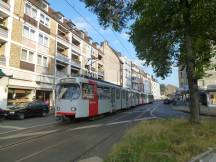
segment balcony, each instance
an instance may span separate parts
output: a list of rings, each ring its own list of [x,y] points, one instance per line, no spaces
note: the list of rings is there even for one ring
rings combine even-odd
[[[91,67],[91,71],[96,72],[96,69],[93,67]]]
[[[81,50],[80,46],[78,46],[72,43],[72,52],[79,55],[81,54]]]
[[[136,83],[140,83],[140,78],[136,77],[132,77],[131,80],[132,78],[132,82]]]
[[[7,15],[9,14],[10,10],[10,6],[7,2],[9,1],[5,0],[0,0],[0,15],[1,17],[5,17],[6,16],[5,13],[9,13]]]
[[[67,64],[69,64],[69,62],[70,62],[68,57],[61,53],[57,53],[56,59]]]
[[[80,49],[81,44],[80,41],[82,41],[78,38],[74,36],[72,38],[72,51],[78,54],[81,54],[81,47]]]
[[[69,42],[68,37],[60,35],[57,35],[57,41],[59,42],[67,47],[69,47]]]
[[[69,39],[67,35],[68,35],[68,30],[62,26],[60,25],[58,25],[57,39],[58,41],[59,42],[64,45],[68,47],[69,47],[70,43],[69,45]]]
[[[81,62],[79,60],[75,59],[71,59],[71,66],[72,66],[76,67],[81,68]]]
[[[98,69],[98,75],[103,76],[104,76],[104,70],[102,69]]]
[[[0,55],[0,65],[6,65],[6,58],[4,54]]]
[[[58,71],[57,69],[56,74],[57,79],[58,78],[62,78],[67,77],[67,73],[62,71]]]
[[[5,26],[1,25],[0,26],[0,37],[2,37],[6,39],[8,38],[8,30]],[[1,41],[0,43],[2,43]]]
[[[53,78],[51,77],[41,75],[37,75],[36,78],[36,82],[42,83],[46,83],[51,84],[53,83]]]

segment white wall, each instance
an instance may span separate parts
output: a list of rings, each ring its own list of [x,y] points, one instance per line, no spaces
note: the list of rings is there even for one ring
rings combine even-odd
[[[0,87],[0,108],[5,109],[7,106],[7,101],[8,87],[7,89],[8,81],[8,77],[2,77],[4,78],[0,78],[0,84],[1,82]]]

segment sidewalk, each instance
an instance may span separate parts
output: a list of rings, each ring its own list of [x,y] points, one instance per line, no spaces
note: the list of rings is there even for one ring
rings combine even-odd
[[[198,155],[188,162],[216,162],[216,150],[215,150],[211,148],[209,149],[205,152]]]
[[[200,113],[201,115],[212,116],[216,117],[216,107],[209,107],[202,105],[201,105],[200,109]],[[172,107],[174,110],[186,112],[190,112],[190,110],[188,106],[183,104],[177,103],[179,104],[173,105],[172,106]]]

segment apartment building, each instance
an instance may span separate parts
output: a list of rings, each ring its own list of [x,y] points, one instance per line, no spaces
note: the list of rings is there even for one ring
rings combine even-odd
[[[216,106],[216,68],[212,68],[211,70],[207,70],[206,73],[207,75],[201,79],[198,80],[198,86],[200,91],[204,91],[207,94],[208,106]],[[181,91],[187,92],[188,90],[188,86],[186,70],[185,68],[179,67],[178,71],[179,81],[179,87]],[[212,58],[212,65],[215,65],[216,61],[216,58]]]
[[[103,50],[104,56],[103,60],[104,64],[104,80],[118,85],[123,85],[123,73],[122,69],[123,67],[123,63],[120,58],[119,53],[114,50],[109,44],[107,41],[105,41],[101,43],[101,47],[100,48],[102,52]]]
[[[54,87],[58,80],[63,77],[85,74],[86,71],[98,78],[103,79],[104,72],[103,69],[103,53],[97,45],[91,41],[89,36],[84,32],[76,28],[72,21],[65,18],[63,14],[52,9],[46,0],[4,0],[0,2],[0,14],[1,18],[0,33],[0,67],[6,74],[12,76],[5,81],[5,85],[2,84],[1,93],[5,93],[7,97],[1,100],[1,104],[4,105],[30,101],[39,98],[50,101],[50,105],[52,106],[54,99]],[[89,60],[91,62],[90,69],[88,67]]]
[[[157,80],[152,77],[151,82],[151,92],[154,97],[155,100],[159,100],[161,96],[160,91],[160,85]]]
[[[134,90],[142,92],[143,90],[143,79],[141,70],[139,66],[132,62],[131,67],[131,77],[132,75],[131,79],[132,85],[132,89],[134,89]]]
[[[132,66],[131,68],[132,63],[131,60],[129,60],[126,56],[122,56],[120,57],[123,63],[122,74],[123,72],[123,87],[126,88],[131,89],[132,87],[132,85],[131,78],[132,80],[131,75],[131,70]]]
[[[85,31],[79,30],[73,22],[65,17],[62,13],[51,8],[46,0],[0,0],[0,68],[4,73],[11,77],[7,77],[0,78],[0,93],[2,94],[0,98],[0,106],[4,108],[9,104],[16,104],[22,102],[28,102],[39,98],[43,100],[48,100],[51,107],[54,103],[54,87],[60,78],[81,75],[88,76],[107,81],[112,83],[139,91],[148,91],[149,84],[144,83],[145,77],[145,73],[136,65],[129,60],[125,58],[125,60],[120,59],[120,54],[111,47],[107,41],[102,42],[100,45],[92,40]]]

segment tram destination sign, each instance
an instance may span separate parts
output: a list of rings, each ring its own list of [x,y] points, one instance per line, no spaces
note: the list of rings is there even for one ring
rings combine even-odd
[[[76,79],[74,78],[63,78],[65,79],[61,79],[60,82],[61,83],[75,83],[76,81]]]

